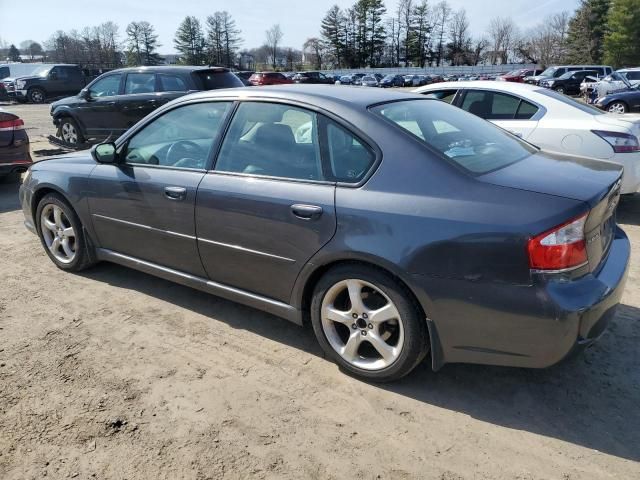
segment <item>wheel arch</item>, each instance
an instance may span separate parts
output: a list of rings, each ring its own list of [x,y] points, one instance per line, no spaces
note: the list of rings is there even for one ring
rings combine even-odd
[[[30,210],[31,208],[32,218],[33,218],[37,229],[39,223],[36,219],[36,213],[38,206],[40,202],[47,194],[54,193],[61,196],[75,211],[76,209],[74,208],[72,203],[62,190],[52,185],[46,184],[34,190],[34,192],[31,201]]]
[[[626,107],[627,111],[630,111],[630,105],[626,101],[618,99],[614,99],[607,104],[605,108],[607,111],[611,106],[612,105],[618,103],[622,104]]]

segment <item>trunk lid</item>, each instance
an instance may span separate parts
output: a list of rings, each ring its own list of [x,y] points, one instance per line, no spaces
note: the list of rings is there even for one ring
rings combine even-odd
[[[640,138],[640,114],[627,114],[615,115],[606,114],[602,115],[597,115],[594,117],[597,121],[605,126],[609,126],[614,127],[627,129],[631,131],[636,137]]]
[[[476,177],[482,181],[496,185],[563,197],[586,202],[592,207],[596,206],[607,194],[611,188],[619,179],[622,173],[622,167],[614,163],[541,151],[525,159],[495,171]]]
[[[526,159],[477,178],[492,184],[583,201],[588,205],[589,213],[584,228],[586,245],[590,271],[596,270],[607,253],[614,235],[616,223],[615,212],[620,196],[622,169],[620,165],[608,162],[577,157],[539,152]]]

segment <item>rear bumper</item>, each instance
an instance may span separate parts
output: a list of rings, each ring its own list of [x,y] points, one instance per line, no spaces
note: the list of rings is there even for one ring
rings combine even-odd
[[[640,152],[635,152],[633,153],[621,153],[615,154],[612,158],[608,160],[624,166],[624,171],[621,188],[621,194],[634,194],[640,190]]]
[[[8,147],[4,147],[0,148],[0,177],[3,177],[17,171],[24,171],[33,164],[30,152],[30,147],[28,141],[27,141],[17,145],[12,145]]]
[[[430,305],[431,310],[425,309],[430,320],[431,337],[440,343],[433,346],[433,362],[435,370],[445,363],[473,363],[534,368],[546,368],[559,362],[573,352],[591,344],[600,337],[613,317],[622,296],[627,277],[630,253],[630,243],[625,233],[618,227],[608,255],[598,270],[575,280],[568,280],[550,276],[536,278],[532,285],[513,285],[430,278],[415,275],[413,279],[419,286],[418,296],[423,292],[429,292],[429,299],[422,305]]]

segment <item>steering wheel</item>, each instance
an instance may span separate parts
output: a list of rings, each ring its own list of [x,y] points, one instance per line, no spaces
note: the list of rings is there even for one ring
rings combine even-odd
[[[189,168],[197,168],[202,165],[204,158],[204,153],[199,145],[192,141],[186,140],[179,140],[172,144],[167,151],[166,160],[168,165]]]

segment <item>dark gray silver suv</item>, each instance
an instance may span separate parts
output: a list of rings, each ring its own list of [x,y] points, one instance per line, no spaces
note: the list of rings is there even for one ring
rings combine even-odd
[[[220,90],[185,96],[156,110],[113,143],[100,144],[91,151],[34,164],[19,192],[27,227],[38,234],[46,253],[59,268],[77,272],[101,260],[118,263],[258,308],[301,324],[309,318],[323,350],[346,371],[377,381],[397,379],[411,371],[430,351],[434,370],[450,361],[534,367],[548,367],[599,336],[614,313],[625,284],[630,248],[628,239],[615,221],[622,169],[614,164],[547,154],[475,116],[439,101],[388,90],[322,86],[290,86]]]

